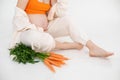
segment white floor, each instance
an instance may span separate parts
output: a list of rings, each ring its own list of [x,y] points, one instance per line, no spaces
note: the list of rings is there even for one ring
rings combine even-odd
[[[12,61],[10,56],[9,55],[8,46],[11,38],[12,26],[12,20],[14,13],[14,9],[16,2],[16,0],[0,0],[0,28],[1,26],[0,33],[0,80],[120,80],[120,29],[120,0],[69,0],[70,2],[68,13],[73,19],[76,23],[80,30],[85,31],[91,38],[94,42],[106,50],[114,52],[114,56],[112,56],[106,59],[89,57],[88,54],[88,50],[85,48],[79,51],[77,50],[69,50],[55,51],[62,54],[65,56],[70,58],[70,60],[66,61],[67,65],[65,65],[61,68],[56,68],[56,72],[55,74],[51,73],[43,63],[31,64],[24,65],[22,64],[18,64]],[[67,40],[70,38],[64,38],[61,40]]]

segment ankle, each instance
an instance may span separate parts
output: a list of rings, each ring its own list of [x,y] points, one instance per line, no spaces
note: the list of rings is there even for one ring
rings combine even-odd
[[[96,45],[90,40],[88,41],[87,42],[86,47],[90,50],[92,50],[96,48]]]

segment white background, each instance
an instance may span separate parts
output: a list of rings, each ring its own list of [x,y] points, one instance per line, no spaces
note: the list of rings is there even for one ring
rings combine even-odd
[[[12,32],[12,21],[14,13],[15,6],[16,4],[16,0],[0,0],[0,51],[0,80],[120,80],[120,29],[120,0],[69,0],[69,8],[68,13],[76,24],[77,28],[78,26],[81,31],[83,31],[88,34],[89,37],[97,44],[106,50],[114,52],[115,55],[110,57],[106,59],[96,58],[89,57],[87,49],[83,49],[79,51],[77,50],[71,50],[57,51],[55,52],[61,53],[65,56],[70,58],[72,60],[66,61],[67,65],[66,65],[61,68],[56,68],[56,73],[54,74],[50,72],[45,65],[41,63],[24,65],[22,64],[18,64],[12,61],[10,56],[9,55],[8,46],[11,38]],[[66,40],[69,38],[63,38]]]

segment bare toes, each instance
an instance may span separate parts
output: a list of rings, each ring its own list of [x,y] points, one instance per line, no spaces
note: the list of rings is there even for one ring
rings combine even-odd
[[[108,53],[107,52],[106,57],[111,56],[114,54],[112,53]]]
[[[94,57],[108,57],[113,55],[113,53],[106,52],[102,53],[98,52],[98,53],[91,51],[89,52],[89,56]]]

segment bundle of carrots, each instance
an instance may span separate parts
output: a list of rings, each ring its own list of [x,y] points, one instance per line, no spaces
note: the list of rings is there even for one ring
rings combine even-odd
[[[65,57],[63,55],[57,54],[53,52],[50,52],[50,56],[44,59],[44,63],[52,72],[55,72],[55,70],[53,66],[60,67],[65,64],[64,60],[68,60],[68,58]],[[52,66],[53,65],[53,66]]]
[[[13,60],[19,63],[24,63],[22,64],[31,63],[33,64],[36,63],[40,61],[44,62],[45,65],[53,72],[55,72],[55,70],[53,66],[60,67],[66,63],[64,61],[69,59],[63,56],[64,55],[57,54],[53,52],[35,52],[35,51],[30,48],[32,47],[27,46],[22,43],[18,43],[14,48],[8,50],[10,50],[10,55],[13,55]]]

